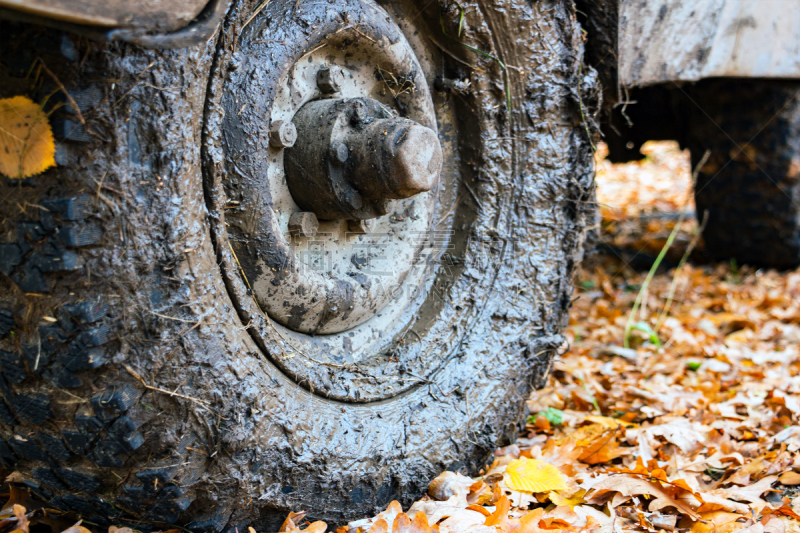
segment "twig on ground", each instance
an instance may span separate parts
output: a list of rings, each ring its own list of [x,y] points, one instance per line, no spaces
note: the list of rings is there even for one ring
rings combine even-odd
[[[80,123],[85,126],[86,123],[79,107],[73,98],[55,74],[49,69],[41,58],[37,58],[42,68],[53,80],[59,87],[69,101],[72,108]]]
[[[211,403],[205,400],[195,398],[172,391],[164,389],[147,384],[141,375],[140,375],[127,364],[123,364],[123,366],[129,374],[130,373],[144,387],[149,390],[162,393],[172,397],[176,397],[188,400],[196,404],[209,411],[211,411],[210,407]]]

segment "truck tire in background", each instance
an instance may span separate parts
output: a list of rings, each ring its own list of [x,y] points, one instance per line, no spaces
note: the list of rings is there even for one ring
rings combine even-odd
[[[701,81],[686,91],[693,102],[685,102],[689,111],[686,137],[694,168],[700,163],[707,150],[711,154],[699,170],[695,193],[698,221],[707,213],[707,220],[703,235],[706,251],[715,259],[781,268],[792,268],[800,263],[800,133],[800,83],[789,81],[716,79]]]
[[[582,39],[571,1],[405,2],[273,0],[269,2],[235,1],[218,34],[205,45],[166,51],[92,40],[30,25],[0,21],[0,98],[21,94],[48,105],[57,142],[57,167],[25,180],[0,180],[0,463],[33,493],[58,509],[75,511],[95,524],[129,525],[143,531],[176,523],[197,531],[217,531],[236,524],[276,531],[288,510],[306,510],[333,525],[385,507],[393,498],[408,503],[443,469],[476,472],[499,444],[513,439],[530,388],[542,384],[561,344],[572,292],[572,273],[581,256],[585,222],[593,211],[593,156],[589,133],[598,89],[593,73],[582,62]],[[319,234],[293,201],[318,208],[317,188],[287,190],[283,172],[334,173],[362,148],[338,144],[312,158],[298,147],[317,131],[298,124],[297,145],[286,125],[303,106],[340,95],[352,99],[325,112],[353,115],[334,127],[368,129],[374,120],[413,120],[438,133],[444,166],[434,189],[411,198],[346,207],[387,213],[373,223],[320,221]],[[384,276],[369,269],[382,253],[396,265]],[[393,289],[391,300],[375,295],[381,282]]]

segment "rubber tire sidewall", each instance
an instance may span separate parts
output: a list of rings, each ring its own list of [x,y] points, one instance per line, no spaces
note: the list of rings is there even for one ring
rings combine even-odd
[[[597,80],[581,63],[582,43],[572,4],[509,2],[471,4],[462,40],[475,43],[517,69],[502,69],[499,62],[480,56],[464,55],[481,70],[448,67],[471,80],[471,92],[458,96],[472,123],[472,140],[462,162],[475,170],[467,194],[477,201],[478,213],[472,227],[463,276],[450,288],[447,311],[459,331],[458,342],[441,348],[447,364],[412,392],[378,404],[348,404],[326,400],[291,381],[264,357],[244,328],[223,284],[206,218],[200,152],[208,70],[216,44],[178,51],[150,51],[119,44],[90,44],[78,78],[98,80],[106,97],[88,118],[97,136],[63,165],[34,178],[26,192],[32,202],[85,195],[96,199],[90,218],[104,229],[100,245],[79,249],[81,269],[54,277],[45,297],[25,295],[6,278],[0,308],[13,309],[19,335],[3,340],[2,349],[18,354],[67,302],[103,301],[111,308],[103,322],[111,331],[101,367],[72,372],[82,385],[64,392],[46,375],[8,384],[7,396],[47,394],[52,415],[41,427],[20,419],[3,427],[6,441],[17,434],[45,451],[41,458],[18,457],[14,467],[68,507],[83,506],[86,516],[123,523],[106,512],[102,502],[130,511],[132,494],[141,495],[141,518],[157,522],[176,508],[182,522],[194,516],[198,529],[229,523],[276,529],[286,511],[303,509],[334,524],[384,508],[394,498],[407,504],[424,490],[430,478],[445,469],[473,472],[483,465],[497,444],[514,436],[524,401],[532,386],[542,383],[560,344],[571,296],[571,274],[580,256],[584,223],[592,210],[592,151],[584,118],[589,115]],[[127,388],[137,388],[136,402],[105,419],[94,443],[110,440],[113,423],[124,416],[134,420],[144,443],[134,452],[122,454],[123,466],[101,467],[88,453],[61,460],[47,450],[41,433],[60,439],[65,429],[79,429],[77,415],[99,397]],[[7,201],[3,231],[7,239],[15,238],[17,221],[38,216]],[[102,488],[93,492],[69,485],[67,470],[102,479]],[[168,483],[148,485],[141,473],[170,467]],[[39,467],[54,473],[54,483],[30,475]],[[426,14],[439,12],[438,4],[428,4]],[[484,287],[479,300],[473,287]],[[503,109],[510,94],[512,108]]]

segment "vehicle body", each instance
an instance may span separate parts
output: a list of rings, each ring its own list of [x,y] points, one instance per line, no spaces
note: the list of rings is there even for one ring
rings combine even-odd
[[[706,251],[714,258],[784,268],[796,266],[800,261],[799,213],[795,202],[798,153],[797,93],[800,76],[800,11],[792,1],[624,1],[616,2],[586,2],[579,5],[588,34],[587,61],[598,70],[603,87],[605,117],[602,128],[611,161],[622,162],[641,158],[639,147],[648,140],[675,140],[690,150],[697,177],[695,192],[698,222],[702,224]]]

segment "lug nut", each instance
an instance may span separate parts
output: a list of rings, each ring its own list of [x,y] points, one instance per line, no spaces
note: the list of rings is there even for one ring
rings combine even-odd
[[[359,234],[366,234],[371,233],[373,226],[372,220],[358,219],[353,220],[348,220],[348,224],[347,222],[349,232]]]
[[[356,100],[354,103],[352,116],[351,121],[356,124],[365,124],[369,119],[369,112],[366,105],[361,101]]]
[[[319,224],[317,217],[314,212],[295,212],[290,217],[288,225],[290,234],[294,236],[300,236],[308,238],[314,237],[317,232]]]
[[[338,92],[344,82],[344,73],[340,67],[334,65],[334,66],[320,68],[317,74],[317,83],[321,91],[326,94],[330,94]]]
[[[276,120],[272,124],[269,136],[269,144],[275,148],[288,148],[292,147],[297,139],[297,131],[295,125],[289,121]]]
[[[331,158],[332,162],[336,165],[344,165],[347,161],[349,157],[349,149],[343,142],[339,141],[333,141],[331,148]]]

